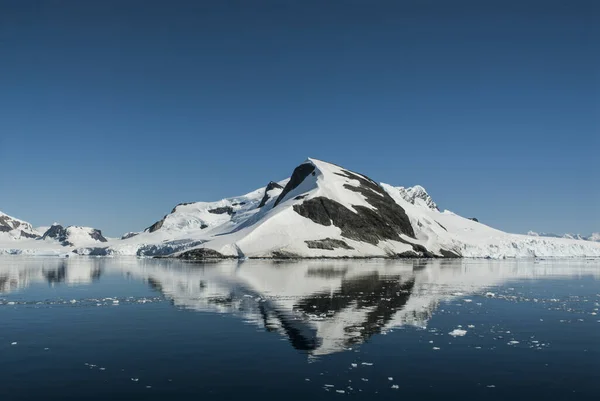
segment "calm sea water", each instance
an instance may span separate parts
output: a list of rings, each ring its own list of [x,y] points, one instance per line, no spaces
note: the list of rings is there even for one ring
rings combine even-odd
[[[192,264],[166,260],[0,257],[0,400],[218,400],[259,399],[316,400],[334,399],[503,400],[512,399],[577,400],[598,399],[600,390],[600,261],[404,261],[310,261],[283,263],[256,261]]]

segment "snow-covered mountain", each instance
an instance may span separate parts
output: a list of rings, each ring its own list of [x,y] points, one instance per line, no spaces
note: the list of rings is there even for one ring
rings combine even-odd
[[[477,257],[502,258],[525,257],[600,257],[600,243],[571,239],[509,234],[447,211],[440,211],[425,189],[419,186],[407,188],[378,183],[363,175],[324,161],[309,159],[294,169],[289,179],[271,182],[266,186],[244,195],[213,202],[196,202],[179,204],[169,213],[140,233],[129,233],[121,238],[104,241],[90,229],[80,229],[81,235],[69,234],[74,238],[83,238],[87,241],[71,241],[57,233],[52,241],[65,245],[58,253],[72,251],[81,255],[114,255],[167,256],[195,260],[219,258],[328,258],[351,257]],[[12,243],[9,253],[44,253],[47,249],[31,242],[23,240],[17,248]],[[0,252],[8,252],[0,241]]]
[[[89,245],[94,245],[98,243],[104,243],[108,241],[102,234],[100,230],[89,227],[69,226],[65,228],[58,224],[53,224],[43,235],[41,239],[47,241],[55,241],[64,246],[75,246],[77,247]]]
[[[29,223],[10,216],[0,211],[0,235],[6,239],[11,239],[15,240],[25,238],[36,238],[40,237],[40,233],[32,227],[33,226]]]

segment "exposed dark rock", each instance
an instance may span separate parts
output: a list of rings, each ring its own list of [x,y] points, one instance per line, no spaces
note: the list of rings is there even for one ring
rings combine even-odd
[[[273,207],[276,207],[285,197],[289,192],[293,190],[301,184],[304,180],[307,177],[315,171],[315,166],[311,163],[304,163],[295,168],[290,179],[279,196],[275,202]]]
[[[202,222],[200,228],[203,229],[207,228],[208,226],[207,224],[203,223]]]
[[[31,234],[26,232],[22,230],[21,231],[20,233],[21,237],[22,237],[34,239],[40,238],[40,236],[35,234]],[[0,230],[1,232],[1,228],[0,226]]]
[[[95,240],[101,242],[107,242],[107,239],[102,235],[101,230],[97,229],[92,229],[91,234],[90,232],[90,237]]]
[[[420,257],[429,258],[434,258],[435,256],[432,252],[428,251],[427,248],[422,245],[418,244],[411,244],[413,248],[414,251],[420,253]]]
[[[299,200],[304,199],[307,195],[305,194],[303,195],[299,195],[294,198],[294,200]]]
[[[340,248],[350,250],[354,249],[345,242],[337,239],[326,238],[319,240],[306,240],[305,242],[309,248],[315,249],[332,250],[336,248]]]
[[[162,227],[167,216],[166,214],[162,219],[156,222],[149,227],[144,230],[151,233],[156,231],[160,229]]]
[[[282,189],[283,187],[277,183],[272,181],[266,186],[265,193],[258,207],[260,208],[264,206],[268,201],[270,199],[269,192],[270,191],[274,189]]]
[[[60,242],[61,244],[66,246],[71,245],[67,240],[67,231],[63,226],[59,225],[53,225],[43,234],[42,239],[44,240],[47,238],[52,238]]]
[[[246,202],[244,201],[240,202],[238,202],[232,203],[232,206],[239,206],[237,205],[241,206],[246,204]]]
[[[408,250],[401,253],[396,254],[395,256],[398,258],[421,258],[421,255],[418,253],[412,250]]]
[[[389,197],[372,202],[377,209],[373,210],[362,206],[352,206],[357,210],[357,214],[336,201],[323,197],[318,197],[307,200],[301,204],[292,206],[294,210],[299,214],[319,224],[326,226],[334,225],[340,228],[344,237],[376,245],[380,240],[400,240],[400,232],[414,237],[414,232],[403,209]]]
[[[436,221],[435,221],[438,225],[446,231],[448,230],[443,226],[443,225]]]
[[[477,219],[478,218],[472,217],[468,219],[471,220],[475,222],[479,222],[479,220]]]
[[[445,258],[461,258],[462,256],[456,252],[455,252],[448,250],[441,249],[440,252],[443,256]]]
[[[6,215],[2,215],[4,216],[0,216],[0,231],[5,232],[7,232],[17,228],[21,226],[21,222],[14,220],[8,216]]]
[[[273,251],[272,253],[272,257],[276,259],[297,259],[301,258],[301,256],[291,252],[281,250],[279,251]]]
[[[226,214],[233,215],[234,213],[233,208],[230,206],[223,206],[225,207],[220,207],[213,209],[208,210],[209,213],[216,214],[223,214],[228,213]]]
[[[187,251],[178,256],[179,259],[198,261],[220,259],[235,259],[235,256],[227,256],[220,253],[214,250],[207,248],[199,248]]]
[[[177,207],[182,206],[190,205],[191,204],[195,202],[183,202],[178,204],[172,209],[171,214],[176,212]]]

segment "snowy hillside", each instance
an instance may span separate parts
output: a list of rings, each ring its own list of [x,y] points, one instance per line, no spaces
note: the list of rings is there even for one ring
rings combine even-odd
[[[10,239],[15,240],[27,238],[38,238],[40,235],[40,233],[34,229],[30,223],[23,221],[7,215],[0,211],[0,238],[4,238],[6,240]]]
[[[128,233],[120,239],[105,239],[98,230],[78,227],[51,227],[41,240],[18,240],[8,245],[0,239],[0,253],[54,254],[59,243],[59,253],[72,252],[82,255],[115,255],[166,256],[194,260],[218,258],[328,258],[351,257],[477,257],[502,258],[535,257],[600,257],[600,243],[564,238],[551,238],[529,235],[508,234],[448,211],[441,212],[426,190],[420,186],[406,188],[377,183],[369,178],[336,165],[309,158],[294,170],[290,178],[277,182],[272,181],[264,187],[244,195],[213,202],[180,203],[169,213],[140,233]]]

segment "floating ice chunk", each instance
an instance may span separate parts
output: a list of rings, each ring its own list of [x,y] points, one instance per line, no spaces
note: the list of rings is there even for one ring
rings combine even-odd
[[[485,387],[490,388],[494,388],[497,386],[493,385],[488,385]]]
[[[466,303],[470,303],[473,301],[470,299],[464,299],[464,302]]]
[[[466,335],[467,331],[462,329],[455,329],[449,333],[448,334],[454,337],[462,336]]]
[[[341,394],[345,393],[345,390],[336,390],[337,393],[341,393]]]
[[[19,343],[15,342],[11,342],[11,345],[16,345]]]
[[[152,388],[152,386],[148,385],[145,387],[148,389]]]
[[[77,303],[77,300],[73,299],[71,300],[70,301],[71,304]]]
[[[100,366],[99,370],[103,371],[107,369],[103,367],[101,367]]]
[[[510,341],[506,344],[511,345],[519,344],[519,341],[513,340]]]
[[[305,381],[310,381],[310,379],[309,378],[305,378]]]
[[[131,381],[136,382],[140,381],[139,380],[139,378],[131,378]]]
[[[369,381],[369,379],[365,378],[361,378],[361,380],[365,382]]]
[[[476,326],[471,324],[470,324],[466,327],[470,328],[474,328]]]
[[[324,387],[327,387],[331,388],[332,387],[336,387],[334,385],[330,384],[325,384]]]
[[[433,350],[440,350],[440,348],[438,347],[433,347]]]
[[[393,381],[393,377],[388,377],[389,382],[390,381]]]
[[[356,368],[358,365],[355,363],[351,363],[351,367],[354,368]]]
[[[493,298],[497,295],[496,294],[492,292],[488,292],[484,295],[487,297]]]
[[[360,364],[367,366],[371,366],[374,364],[372,363],[367,362],[363,362]]]
[[[399,387],[399,386],[394,384],[394,385],[391,386],[392,389],[398,389]]]

